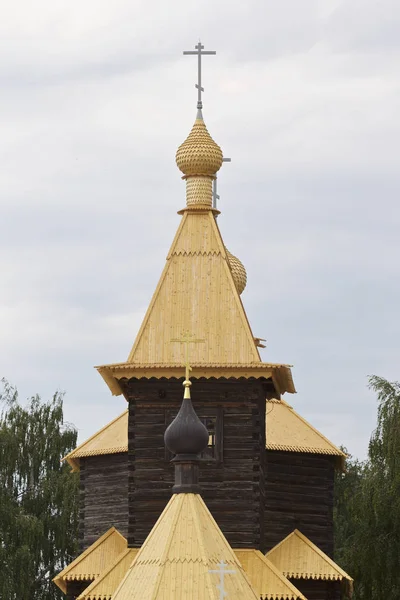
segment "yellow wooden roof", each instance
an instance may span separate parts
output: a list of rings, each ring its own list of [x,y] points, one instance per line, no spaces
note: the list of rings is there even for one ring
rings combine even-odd
[[[296,529],[283,540],[268,552],[266,556],[275,566],[275,567],[287,577],[292,578],[301,579],[346,580],[351,583],[354,580],[330,558],[304,535],[300,531]]]
[[[60,572],[53,580],[56,585],[64,592],[66,592],[66,581],[71,580],[95,580],[118,556],[122,551],[126,549],[127,544],[126,540],[113,526],[97,540],[71,563]]]
[[[278,450],[309,453],[333,455],[338,457],[339,466],[343,468],[346,455],[294,410],[288,403],[283,400],[272,399],[267,401],[266,420],[266,448],[270,450]]]
[[[229,600],[258,600],[258,596],[253,589],[239,561],[200,496],[195,494],[179,494],[173,496],[147,538],[113,597],[113,600],[219,600],[219,576],[209,570],[217,570],[219,561],[225,561],[228,569],[236,572],[225,575],[225,587]]]
[[[168,255],[166,264],[128,358],[127,362],[97,367],[114,395],[122,392],[117,380],[126,377],[181,377],[184,363],[184,350],[181,344],[170,340],[182,337],[183,333],[188,331],[199,339],[205,339],[204,343],[190,344],[190,361],[193,369],[191,377],[273,377],[279,393],[295,391],[289,365],[262,363],[245,311],[235,284],[226,250],[212,210],[197,210],[185,209],[182,219]]]
[[[128,409],[121,414],[93,435],[67,455],[63,459],[69,463],[73,471],[79,471],[79,459],[83,457],[127,452],[128,448]]]
[[[168,256],[166,265],[128,359],[129,363],[182,363],[183,349],[181,344],[170,341],[181,336],[183,332],[188,331],[205,340],[205,343],[192,344],[190,350],[191,363],[237,364],[260,363],[260,357],[229,267],[227,256],[220,232],[212,211],[185,211]]]
[[[91,583],[77,599],[78,600],[111,600],[112,596],[128,570],[139,550],[135,548],[127,548],[116,559],[98,578]]]
[[[235,549],[234,552],[246,573],[255,592],[265,600],[273,600],[277,598],[284,600],[305,600],[305,598],[295,586],[277,570],[275,566],[258,550],[250,549]],[[131,565],[139,549],[125,549],[111,566],[86,588],[77,600],[110,600]]]
[[[274,600],[277,598],[284,600],[306,600],[302,594],[260,551],[253,549],[235,549],[234,551],[245,571],[257,596],[263,598],[263,600]]]

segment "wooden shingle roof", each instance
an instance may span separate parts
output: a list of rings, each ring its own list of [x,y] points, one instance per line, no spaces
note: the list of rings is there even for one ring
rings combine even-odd
[[[275,566],[279,571],[289,578],[296,579],[318,579],[340,581],[344,579],[351,584],[353,579],[329,557],[298,530],[296,529],[283,540],[268,552],[266,556]]]
[[[128,410],[125,411],[85,441],[63,458],[69,463],[73,471],[79,471],[79,459],[84,457],[127,452],[128,448]]]
[[[103,571],[116,559],[127,546],[127,541],[113,526],[58,574],[52,581],[65,593],[67,581],[92,581],[98,578]]]
[[[283,400],[272,399],[267,401],[266,418],[266,448],[269,450],[280,450],[284,451],[331,455],[337,457],[338,466],[343,467],[346,454],[338,448],[294,410],[288,403]]]
[[[276,600],[276,598],[284,600],[306,600],[302,593],[259,551],[254,549],[235,549],[234,551],[245,571],[257,595],[265,600]]]
[[[273,379],[277,393],[295,392],[290,366],[284,364],[262,363],[240,296],[236,287],[227,253],[213,211],[209,210],[185,210],[167,258],[165,266],[129,356],[126,362],[99,366],[98,370],[114,395],[122,394],[120,380],[126,378],[181,377],[184,364],[183,346],[170,340],[182,337],[184,332],[189,332],[199,339],[204,339],[204,343],[193,344],[190,350],[192,377],[261,377]]]
[[[77,600],[111,600],[112,597],[118,586],[127,572],[139,550],[134,548],[127,548],[116,559],[99,577],[90,584],[78,598]]]
[[[126,575],[113,596],[113,600],[188,600],[219,600],[219,574],[211,571],[218,571],[218,564],[222,561],[226,562],[227,568],[235,573],[225,573],[225,590],[230,600],[258,600],[258,596],[253,589],[239,561],[206,506],[199,494],[183,493],[172,497],[138,553]]]

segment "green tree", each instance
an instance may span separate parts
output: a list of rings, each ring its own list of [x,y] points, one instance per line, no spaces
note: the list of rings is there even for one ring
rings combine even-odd
[[[369,381],[370,386],[377,394],[378,403],[377,426],[370,439],[368,454],[368,459],[363,463],[348,459],[346,473],[337,476],[335,498],[335,514],[336,557],[338,561],[355,579],[355,600],[398,600],[400,596],[400,572],[399,568],[400,554],[400,384],[373,375]]]
[[[76,446],[77,433],[75,429],[63,422],[63,398],[57,392],[49,402],[42,402],[39,396],[32,397],[26,406],[20,406],[16,390],[3,380],[3,389],[0,395],[0,600],[51,600],[64,597],[50,580],[75,556],[78,525],[78,481],[75,474],[71,474],[68,465],[61,463],[61,458]]]

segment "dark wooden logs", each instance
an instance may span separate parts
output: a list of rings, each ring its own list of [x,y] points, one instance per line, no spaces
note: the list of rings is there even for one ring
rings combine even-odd
[[[97,540],[99,536],[106,532],[110,527],[115,526],[123,535],[127,536],[128,514],[128,462],[126,453],[87,457],[81,460],[80,483],[80,546],[81,552]]]
[[[341,585],[339,581],[334,581],[306,579],[292,579],[290,580],[297,589],[309,600],[340,600],[341,596]]]
[[[200,465],[200,483],[203,497],[214,517],[232,546],[246,548],[263,548],[265,489],[265,393],[262,383],[257,381],[199,380],[192,383],[192,402],[199,417],[215,419],[217,430],[217,444],[219,451],[215,459],[202,461]],[[181,381],[159,380],[138,381],[131,380],[125,384],[125,393],[129,400],[129,432],[128,436],[129,474],[129,523],[128,542],[130,546],[137,547],[141,545],[155,523],[170,497],[173,483],[173,466],[170,462],[170,456],[166,455],[163,436],[166,427],[182,403],[183,390]]]
[[[333,555],[333,501],[334,457],[321,455],[265,450],[265,404],[266,390],[263,382],[252,380],[193,380],[192,399],[196,412],[203,422],[212,421],[215,435],[213,457],[200,462],[200,482],[202,497],[233,548],[256,548],[267,551],[297,528],[329,555]],[[132,380],[123,382],[125,394],[129,401],[128,453],[81,458],[80,542],[82,550],[91,544],[113,524],[127,538],[130,547],[140,547],[171,497],[174,475],[172,456],[165,448],[164,431],[178,411],[183,395],[182,381],[173,380]],[[295,580],[294,584],[301,589],[309,600],[336,600],[338,585],[332,582]]]
[[[92,583],[92,579],[87,581],[67,581],[67,587],[66,600],[74,600]]]
[[[294,530],[298,529],[329,556],[333,557],[333,496],[334,474],[334,457],[322,455],[275,451],[267,451],[266,503],[265,508],[265,531],[266,549],[269,550]]]

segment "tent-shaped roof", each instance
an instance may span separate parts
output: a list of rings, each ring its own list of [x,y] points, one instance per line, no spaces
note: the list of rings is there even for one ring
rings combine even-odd
[[[295,392],[290,367],[286,365],[262,362],[241,300],[233,278],[229,260],[213,211],[205,209],[200,210],[187,207],[168,255],[166,264],[128,358],[127,362],[97,367],[113,394],[123,393],[119,381],[124,378],[141,377],[181,377],[184,364],[182,344],[171,340],[180,339],[185,332],[189,332],[204,342],[192,344],[190,352],[193,377],[259,377],[272,378],[278,393]]]
[[[79,471],[79,459],[83,457],[127,452],[128,448],[128,410],[125,411],[97,432],[67,455],[63,458],[71,465],[73,471]]]
[[[58,574],[53,580],[56,585],[65,593],[66,591],[66,581],[81,580],[85,580],[89,581],[94,580],[120,555],[122,551],[126,549],[127,543],[126,539],[113,527],[112,527]]]
[[[330,558],[304,535],[300,531],[296,529],[266,554],[266,557],[274,564],[276,568],[288,578],[301,579],[345,580],[350,583],[354,580]]]
[[[302,417],[284,400],[271,399],[267,401],[266,420],[266,448],[270,450],[277,450],[332,455],[337,457],[341,467],[346,457],[345,453],[338,448]]]
[[[118,586],[128,570],[139,550],[135,548],[127,548],[116,559],[99,577],[90,584],[78,598],[77,600],[110,600]]]
[[[285,577],[278,570],[260,551],[253,549],[235,549],[234,552],[242,565],[257,595],[265,600],[274,600],[277,598],[285,600],[305,600],[305,598],[299,590]]]
[[[199,494],[174,494],[141,548],[128,572],[113,596],[113,600],[188,600],[218,600],[219,596],[218,584],[220,580],[217,571],[222,560],[226,565],[227,569],[225,576],[225,590],[230,600],[258,600],[258,596],[253,589],[241,565]]]

